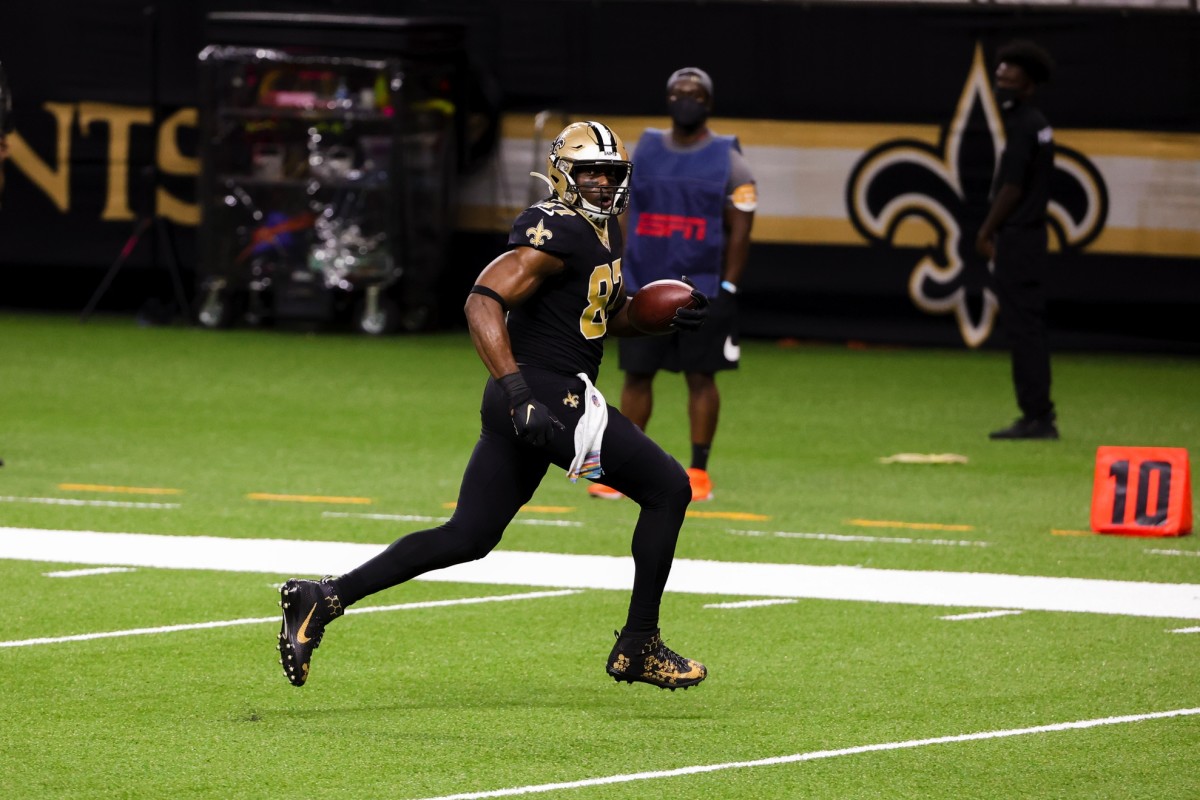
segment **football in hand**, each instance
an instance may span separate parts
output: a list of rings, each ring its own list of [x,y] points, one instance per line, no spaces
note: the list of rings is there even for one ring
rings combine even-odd
[[[672,331],[671,323],[679,308],[696,308],[697,304],[692,294],[693,288],[683,281],[671,279],[665,279],[649,283],[636,292],[630,300],[627,313],[631,324],[642,333],[651,334],[662,334]]]

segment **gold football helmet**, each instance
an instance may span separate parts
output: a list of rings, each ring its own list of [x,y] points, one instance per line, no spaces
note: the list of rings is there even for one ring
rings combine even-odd
[[[598,122],[590,121],[572,123],[562,130],[551,146],[547,161],[550,186],[558,198],[598,224],[625,211],[628,206],[632,164],[621,139],[610,127]],[[582,194],[572,174],[586,167],[598,169],[606,173],[610,184],[605,189],[606,195],[611,192],[612,202],[607,208],[592,203]]]

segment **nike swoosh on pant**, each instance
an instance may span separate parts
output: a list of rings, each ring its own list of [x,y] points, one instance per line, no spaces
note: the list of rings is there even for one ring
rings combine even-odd
[[[740,346],[734,343],[732,337],[727,337],[723,349],[723,353],[726,360],[732,362],[738,362],[740,358]]]

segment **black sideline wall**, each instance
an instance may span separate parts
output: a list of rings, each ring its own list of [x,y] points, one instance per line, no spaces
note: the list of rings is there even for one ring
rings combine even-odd
[[[970,252],[997,149],[995,106],[989,89],[996,48],[1013,37],[1032,37],[1052,51],[1059,68],[1039,99],[1061,146],[1054,198],[1051,326],[1056,345],[1200,352],[1200,78],[1200,15],[1181,13],[754,3],[564,0],[492,2],[380,2],[257,2],[253,10],[460,16],[470,21],[470,56],[481,77],[480,93],[498,98],[504,113],[499,152],[533,161],[533,114],[547,108],[576,118],[601,117],[633,144],[645,125],[663,126],[663,82],[672,69],[688,64],[706,68],[716,80],[716,130],[737,134],[760,180],[761,205],[743,298],[750,335],[962,345],[997,344],[986,304],[986,268]],[[203,16],[213,10],[250,10],[243,2],[48,1],[5,8],[0,51],[15,97],[16,129],[0,215],[0,307],[80,310],[129,236],[137,215],[153,211],[167,219],[189,282],[196,251],[196,55],[205,43]],[[523,174],[495,155],[464,176],[460,226],[442,282],[443,326],[458,326],[462,294],[479,268],[502,246],[504,220],[529,190]],[[149,297],[171,297],[169,282],[144,240],[100,308],[131,312]]]

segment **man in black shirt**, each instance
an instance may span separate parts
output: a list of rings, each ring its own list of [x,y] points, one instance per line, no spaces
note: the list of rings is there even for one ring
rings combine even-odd
[[[1053,131],[1043,114],[1029,103],[1037,86],[1049,80],[1053,64],[1047,52],[1031,42],[1017,41],[999,51],[995,95],[1002,112],[1006,143],[993,186],[991,208],[977,235],[976,250],[991,261],[994,283],[1011,351],[1012,374],[1021,417],[1010,426],[990,433],[991,439],[1058,439],[1055,408],[1050,396],[1051,373],[1046,331],[1043,274],[1047,266],[1047,208],[1054,156]]]
[[[475,348],[490,374],[481,404],[482,431],[464,474],[455,511],[445,525],[403,536],[379,555],[338,578],[287,581],[281,589],[283,618],[278,647],[285,675],[297,687],[307,680],[312,653],[328,624],[354,602],[426,572],[485,557],[498,544],[507,525],[531,497],[551,464],[567,469],[569,477],[600,477],[642,506],[631,540],[635,574],[627,619],[605,666],[615,680],[640,681],[671,690],[695,685],[706,678],[706,667],[665,647],[658,629],[659,605],[673,559],[675,544],[692,492],[684,468],[602,398],[594,388],[606,335],[639,335],[628,320],[621,269],[622,235],[615,218],[627,208],[632,167],[620,138],[604,124],[583,122],[568,125],[553,142],[547,164],[552,195],[519,214],[509,236],[510,250],[496,258],[480,274],[466,301],[465,312]],[[679,309],[673,323],[677,329],[695,329],[705,322],[707,299],[694,291],[700,309]]]

